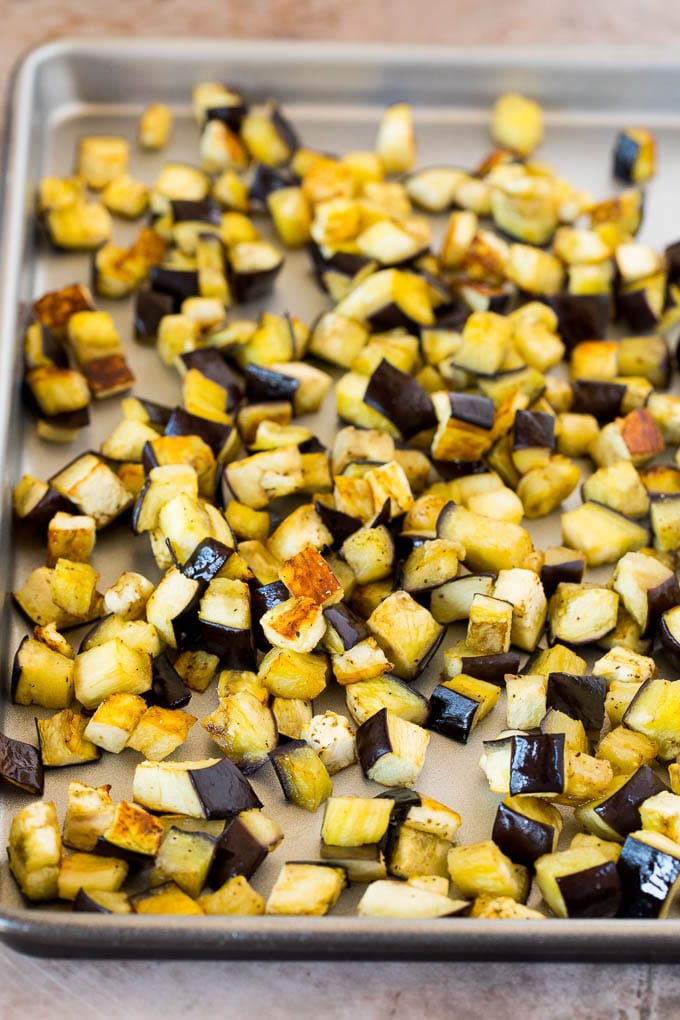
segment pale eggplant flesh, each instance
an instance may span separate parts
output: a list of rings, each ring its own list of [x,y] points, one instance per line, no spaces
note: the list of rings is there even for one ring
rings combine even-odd
[[[180,354],[180,360],[187,370],[196,369],[204,376],[220,385],[227,392],[227,412],[234,410],[243,399],[243,386],[240,378],[229,365],[223,354],[215,348],[206,347]]]

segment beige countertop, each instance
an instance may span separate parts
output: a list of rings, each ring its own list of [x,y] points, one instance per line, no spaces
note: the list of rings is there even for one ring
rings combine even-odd
[[[63,961],[30,959],[0,946],[0,1018],[31,1015],[47,1018],[87,1016],[92,1020],[143,1017],[191,1020],[208,1012],[231,1017],[260,1016],[273,1020],[290,1016],[336,1018],[438,1017],[463,1011],[467,1020],[522,1014],[572,1020],[608,1017],[655,1020],[676,1015],[679,984],[674,967],[660,965],[485,963],[388,963]],[[142,35],[325,39],[454,44],[680,43],[680,11],[662,0],[577,0],[559,3],[531,0],[471,4],[457,0],[362,0],[254,0],[250,3],[173,0],[120,0],[109,6],[87,0],[0,0],[0,84],[4,90],[10,68],[27,48],[66,35]]]

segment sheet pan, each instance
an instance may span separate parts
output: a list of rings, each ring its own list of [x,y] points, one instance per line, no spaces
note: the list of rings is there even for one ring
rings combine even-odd
[[[34,717],[50,713],[12,707],[8,692],[12,655],[26,628],[7,595],[41,559],[41,551],[14,539],[11,523],[11,487],[26,470],[45,478],[77,452],[96,447],[121,417],[115,399],[96,407],[92,425],[72,450],[40,444],[22,412],[19,393],[21,328],[31,299],[46,290],[89,277],[88,257],[54,255],[37,242],[33,224],[35,189],[40,176],[71,171],[77,138],[86,133],[117,133],[134,141],[136,118],[149,100],[160,100],[173,106],[177,122],[170,147],[161,154],[142,154],[132,145],[131,172],[151,182],[166,159],[195,160],[197,132],[189,107],[192,84],[211,78],[237,83],[256,99],[278,98],[308,145],[340,152],[371,147],[382,108],[390,102],[407,99],[414,105],[420,165],[443,163],[471,166],[487,151],[489,110],[498,93],[512,89],[532,94],[546,107],[547,131],[541,154],[569,180],[603,198],[611,192],[610,159],[615,131],[637,123],[655,128],[661,174],[649,189],[642,238],[660,247],[680,237],[680,65],[673,56],[656,51],[464,50],[289,43],[105,39],[57,42],[31,53],[17,70],[9,99],[6,135],[0,280],[0,476],[2,480],[0,576],[3,696],[0,726],[13,736],[35,743]],[[352,916],[361,888],[345,893],[334,915],[322,918],[102,917],[25,906],[5,864],[0,864],[0,936],[15,948],[40,955],[216,957],[555,959],[676,959],[680,948],[680,920],[497,922],[451,919],[436,921],[375,921]],[[434,734],[418,788],[456,808],[462,814],[461,843],[488,837],[496,803],[476,765],[482,743],[504,726],[501,705],[478,728],[465,749]],[[320,820],[285,803],[269,765],[252,777],[267,812],[281,822],[287,839],[258,872],[253,884],[266,895],[283,861],[317,858]],[[174,404],[178,393],[176,374],[159,366],[155,353],[132,342],[130,302],[97,302],[114,315],[138,381],[135,394]],[[114,799],[129,797],[136,753],[128,752],[89,768],[48,771],[45,794],[61,812],[69,779],[112,783]],[[326,305],[310,276],[304,253],[289,254],[270,306],[310,321]],[[145,540],[102,533],[93,560],[106,586],[126,567],[158,576]],[[6,844],[9,821],[26,797],[5,788],[0,793],[0,844]],[[199,758],[216,752],[198,725],[174,758]],[[335,777],[335,793],[366,793],[368,787],[354,767]],[[328,440],[334,428],[334,410],[328,405],[311,427]],[[538,545],[557,541],[556,521],[540,522],[533,532]],[[192,698],[189,710],[200,718],[214,707],[214,692]],[[417,686],[429,694],[440,669],[441,651]],[[116,223],[115,240],[131,240],[137,228]],[[343,710],[343,699],[322,703]],[[445,645],[461,635],[452,627]]]

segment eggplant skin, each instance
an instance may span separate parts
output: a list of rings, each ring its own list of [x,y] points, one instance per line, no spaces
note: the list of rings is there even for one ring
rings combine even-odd
[[[209,768],[190,770],[190,778],[207,819],[228,817],[252,808],[261,808],[262,804],[248,781],[237,767],[227,757]]]
[[[577,872],[556,878],[557,885],[565,903],[569,917],[587,918],[592,917],[612,917],[616,915],[621,905],[622,895],[621,882],[615,861],[606,861],[605,863]]]
[[[559,794],[564,792],[566,780],[565,753],[565,734],[527,734],[513,736],[512,741],[510,786],[510,795],[546,793]]]
[[[622,787],[594,808],[595,813],[622,838],[641,827],[640,805],[649,798],[668,789],[649,766],[643,765],[632,775]]]
[[[467,743],[471,731],[474,725],[475,717],[479,709],[479,702],[442,685],[438,685],[430,696],[430,715],[427,727],[435,731],[462,743]]]
[[[491,838],[510,859],[517,863],[529,866],[542,855],[554,852],[554,827],[527,816],[502,802],[498,807]]]
[[[630,834],[624,843],[618,863],[622,892],[621,904],[617,916],[631,918],[656,918],[665,915],[669,900],[680,878],[680,858],[665,852],[636,837],[639,834]]]
[[[6,736],[0,732],[0,778],[32,794],[42,795],[44,788],[44,777],[43,768],[39,751],[33,746],[24,742]]]
[[[557,709],[572,718],[581,719],[586,730],[600,732],[604,723],[605,708],[604,709],[607,684],[605,678],[588,675],[577,675],[560,672],[556,672],[548,674],[547,697],[547,707]]]

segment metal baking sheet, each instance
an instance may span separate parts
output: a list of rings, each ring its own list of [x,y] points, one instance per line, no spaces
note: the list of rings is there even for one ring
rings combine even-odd
[[[37,440],[19,402],[21,328],[31,300],[49,289],[89,278],[89,257],[49,253],[36,239],[33,215],[36,185],[41,175],[70,173],[77,139],[87,133],[118,133],[131,140],[131,172],[151,183],[166,159],[196,160],[198,133],[189,108],[193,83],[212,78],[239,84],[254,99],[278,98],[308,146],[341,152],[372,147],[381,112],[387,103],[406,99],[414,105],[420,165],[443,163],[472,167],[489,148],[489,108],[499,93],[512,89],[532,95],[546,107],[547,130],[541,156],[570,181],[602,198],[612,192],[611,149],[616,130],[635,124],[653,127],[658,138],[660,175],[649,189],[641,238],[660,247],[680,236],[680,69],[675,58],[654,52],[452,50],[321,44],[109,39],[58,42],[31,53],[16,72],[8,108],[3,203],[0,328],[0,476],[3,480],[0,574],[3,697],[0,724],[8,734],[35,743],[34,718],[50,712],[12,707],[8,690],[12,655],[26,628],[7,595],[43,558],[42,549],[12,540],[11,486],[27,471],[45,479],[78,452],[96,447],[122,416],[115,399],[94,407],[93,422],[73,448],[52,447]],[[606,920],[521,922],[448,919],[433,921],[378,921],[353,916],[361,886],[344,893],[331,917],[245,917],[94,916],[25,906],[5,864],[0,864],[0,936],[17,949],[41,955],[216,957],[404,958],[675,959],[680,951],[680,918],[657,921]],[[434,734],[417,788],[461,812],[460,843],[488,838],[497,801],[477,766],[482,740],[496,735],[505,723],[502,702],[462,747]],[[266,895],[283,861],[317,858],[321,811],[312,817],[284,801],[270,765],[251,777],[267,813],[280,820],[287,837],[256,874],[253,884]],[[177,374],[161,366],[154,352],[133,344],[130,302],[97,301],[114,316],[138,381],[134,393],[169,404],[178,400]],[[110,782],[115,800],[131,797],[131,776],[139,755],[129,751],[87,768],[47,771],[45,794],[62,813],[67,783],[75,776],[92,783]],[[289,311],[309,323],[327,304],[311,278],[305,253],[288,253],[270,308]],[[101,589],[128,567],[159,577],[145,537],[134,539],[114,528],[99,535],[93,561],[102,576]],[[137,116],[151,99],[170,103],[177,117],[171,145],[160,154],[141,154],[134,144]],[[10,819],[27,798],[5,787],[0,792],[0,844],[6,845]],[[217,752],[198,724],[174,758],[201,758]],[[379,792],[354,767],[334,777],[337,794]],[[312,427],[328,440],[336,424],[331,400]],[[533,528],[537,545],[559,541],[555,519]],[[200,718],[215,707],[214,692],[194,696],[188,709]],[[417,686],[429,695],[439,673],[442,649]],[[116,221],[115,239],[125,244],[139,228]],[[330,697],[314,706],[345,708],[341,695]],[[451,627],[443,648],[462,634]],[[244,307],[238,317],[258,313],[259,307]]]

